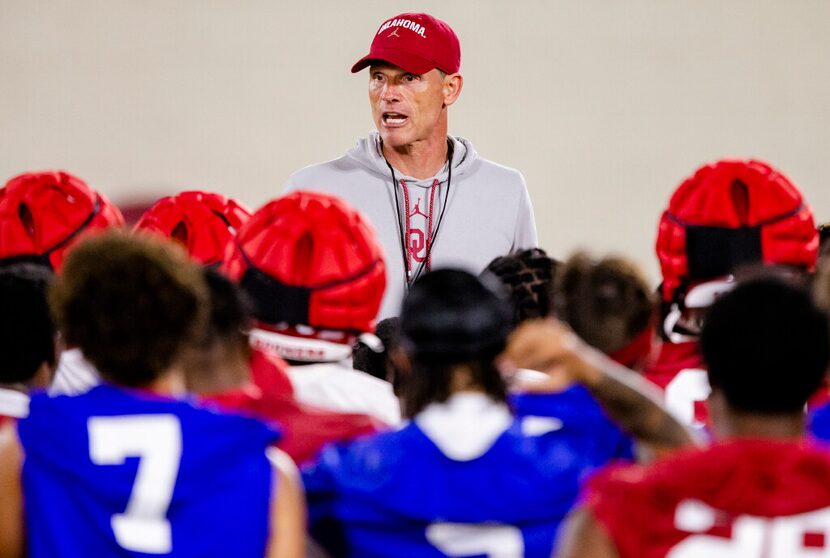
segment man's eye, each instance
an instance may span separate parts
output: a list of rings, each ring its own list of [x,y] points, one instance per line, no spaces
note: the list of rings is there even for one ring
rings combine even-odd
[[[418,76],[411,74],[407,74],[403,76],[403,81],[408,82],[412,82],[417,81],[418,77]]]

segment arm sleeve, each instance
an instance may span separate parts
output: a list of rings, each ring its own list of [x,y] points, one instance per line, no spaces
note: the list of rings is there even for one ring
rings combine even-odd
[[[520,193],[520,197],[516,215],[513,242],[511,251],[514,252],[538,246],[538,240],[534,215],[532,203],[525,182],[524,177],[520,174],[519,176],[521,184]]]
[[[341,453],[335,445],[329,445],[324,448],[314,463],[304,466],[301,470],[303,483],[307,500],[308,520],[308,529],[311,537],[332,555],[337,556],[344,555],[345,534],[342,523],[338,520],[337,507],[339,496],[338,484],[334,473],[340,465],[343,457]]]

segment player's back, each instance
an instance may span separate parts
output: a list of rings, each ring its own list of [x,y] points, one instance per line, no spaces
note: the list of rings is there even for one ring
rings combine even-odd
[[[543,419],[553,419],[561,422],[561,428],[572,438],[579,438],[580,453],[591,465],[599,467],[617,459],[634,461],[634,440],[620,429],[608,416],[586,388],[580,385],[574,385],[560,392],[544,393],[518,392],[509,395],[511,407],[517,416],[523,418],[526,427],[535,423],[544,424]]]
[[[652,468],[634,466],[602,473],[591,481],[585,504],[615,542],[620,558],[690,558],[700,556],[738,557],[742,558],[826,556],[830,543],[830,454],[803,441],[754,440],[746,439],[719,443],[708,449],[689,452],[659,462]]]
[[[29,416],[19,422],[18,431],[26,457],[22,471],[29,554],[32,558],[107,557],[162,555],[174,557],[205,556],[263,556],[267,541],[272,469],[264,450],[278,435],[257,420],[207,411],[185,402],[136,391],[127,391],[103,384],[82,395],[52,397],[37,395],[32,398]]]
[[[809,432],[817,439],[826,444],[826,443],[830,442],[830,403],[826,403],[813,411],[809,416],[808,427]]]
[[[386,556],[429,557],[460,556],[549,557],[558,524],[573,504],[584,469],[578,452],[555,431],[532,436],[523,432],[523,421],[514,419],[503,405],[481,403],[482,394],[454,395],[447,403],[431,406],[400,430],[358,440],[347,446],[330,446],[324,450],[315,466],[304,470],[313,533],[334,555],[367,558]],[[458,414],[459,407],[479,407],[478,412]]]

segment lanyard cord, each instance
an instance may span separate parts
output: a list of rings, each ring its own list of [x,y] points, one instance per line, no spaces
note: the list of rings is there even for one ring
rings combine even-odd
[[[384,156],[384,159],[390,171],[392,178],[399,237],[404,268],[404,283],[407,290],[412,283],[420,277],[430,260],[432,248],[436,241],[443,219],[449,197],[452,175],[452,159],[454,150],[454,146],[451,140],[447,138],[448,154],[448,168],[447,187],[442,206],[431,242],[427,241],[426,252],[424,259],[410,278],[409,253],[405,235],[410,231],[404,231],[404,218],[401,217],[400,210],[400,203],[398,197],[398,183],[394,169]]]

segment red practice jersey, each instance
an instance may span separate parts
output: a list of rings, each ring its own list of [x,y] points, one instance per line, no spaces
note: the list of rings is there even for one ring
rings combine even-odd
[[[707,425],[708,413],[705,403],[711,391],[705,367],[700,356],[697,341],[690,342],[674,343],[664,342],[656,359],[644,372],[645,377],[663,390],[666,406],[671,413],[686,424],[699,427]]]
[[[707,449],[680,453],[647,467],[635,466],[606,470],[589,482],[583,504],[613,540],[621,558],[806,558],[830,555],[830,454],[811,445],[806,441],[734,440],[717,444]]]
[[[255,351],[251,362],[252,382],[237,389],[217,394],[202,394],[203,399],[215,403],[225,409],[244,413],[278,423],[282,436],[277,445],[298,463],[311,459],[326,443],[347,440],[362,435],[376,432],[385,426],[367,415],[338,413],[318,409],[300,403],[294,399],[291,384],[284,370],[285,363],[279,358],[260,351]]]
[[[699,352],[699,345],[695,340],[690,342],[674,343],[664,342],[656,359],[644,372],[644,377],[664,391],[664,401],[667,408],[671,413],[685,424],[698,428],[707,427],[709,418],[706,402],[711,391],[705,365]],[[830,394],[826,379],[824,384],[809,401],[808,408],[815,409],[827,403],[830,399]]]

